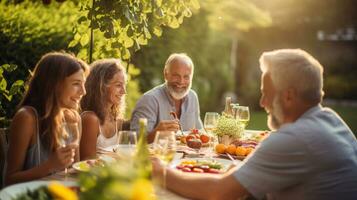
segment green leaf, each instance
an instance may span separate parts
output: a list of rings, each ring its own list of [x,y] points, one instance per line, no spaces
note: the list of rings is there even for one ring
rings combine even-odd
[[[74,35],[74,40],[79,41],[81,38],[81,34],[77,33]]]
[[[140,35],[137,40],[137,42],[141,45],[147,45],[148,41],[145,37],[144,35]]]
[[[86,16],[81,16],[77,21],[78,24],[80,24],[85,21],[88,20]]]
[[[158,18],[160,18],[164,17],[164,13],[162,9],[161,8],[157,8],[159,9],[156,9],[155,13]]]
[[[184,16],[187,17],[191,17],[192,15],[192,13],[190,9],[185,9],[183,12]]]
[[[179,27],[180,26],[179,22],[176,17],[172,17],[171,20],[168,25],[170,26],[168,27],[175,29]]]
[[[160,37],[162,34],[162,28],[159,26],[155,26],[153,30],[153,32],[156,36]]]
[[[147,27],[142,28],[144,29],[144,34],[147,39],[151,39],[151,35]]]
[[[10,95],[14,95],[20,93],[21,91],[21,87],[22,89],[24,85],[24,81],[22,80],[17,80],[17,81],[13,83],[10,89],[9,93]]]
[[[0,90],[2,91],[6,91],[7,85],[7,80],[6,82],[5,78],[2,78],[0,82]]]
[[[3,94],[8,101],[10,102],[11,101],[13,96],[11,95],[6,94],[8,93],[3,93]]]
[[[88,44],[89,40],[89,36],[86,34],[82,35],[82,36],[80,40],[80,43],[82,47],[86,46]]]
[[[121,56],[123,60],[126,60],[130,58],[130,51],[128,49],[124,48],[122,48],[121,51]]]
[[[17,66],[18,65],[10,64],[4,64],[0,67],[2,68],[6,71],[8,72],[12,72],[12,71],[16,70]]]
[[[135,38],[134,43],[135,41],[134,45],[135,43],[134,50],[136,51],[140,49],[140,45],[137,38],[136,40]]]
[[[127,48],[132,47],[134,43],[134,40],[128,37],[126,37],[124,41],[124,47]]]
[[[74,47],[78,44],[78,40],[72,40],[69,44],[68,46],[69,48]]]
[[[0,66],[2,68],[6,70],[6,72],[9,67],[10,69],[10,64],[4,64]]]

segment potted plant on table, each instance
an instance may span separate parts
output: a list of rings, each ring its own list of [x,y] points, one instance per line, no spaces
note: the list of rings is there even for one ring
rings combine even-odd
[[[218,141],[223,144],[228,145],[233,141],[240,138],[243,135],[244,129],[243,127],[237,119],[227,116],[223,115],[219,117],[216,130],[214,132],[218,137]]]

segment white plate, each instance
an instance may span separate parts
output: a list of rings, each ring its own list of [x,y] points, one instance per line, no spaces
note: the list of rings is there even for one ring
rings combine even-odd
[[[72,168],[80,172],[88,172],[92,167],[91,165],[87,163],[88,161],[95,162],[96,160],[97,159],[93,159],[89,160],[86,160],[77,162],[72,165]]]
[[[34,190],[42,186],[48,185],[50,183],[54,181],[31,181],[29,182],[21,183],[9,186],[0,191],[0,199],[3,200],[9,200],[13,199],[19,195],[26,192],[28,190]],[[78,185],[76,182],[72,181],[56,181],[64,185],[69,187],[78,186]]]
[[[94,166],[92,166],[86,162],[89,160],[83,160],[85,161],[80,161],[73,164],[72,167],[73,168],[78,171],[83,172],[87,172]],[[98,158],[100,159],[92,159],[89,161],[96,162],[94,161],[99,160],[103,161],[108,164],[113,163],[116,161],[115,159],[109,156],[105,155],[102,155]]]
[[[217,158],[209,159],[211,158],[182,158],[184,159],[173,160],[169,166],[171,168],[178,170],[176,167],[178,165],[183,161],[192,161],[190,160],[199,161],[209,161],[214,160],[221,164],[222,164],[222,169],[219,170],[223,172],[224,172],[228,170],[228,168],[234,163],[230,160]],[[239,162],[241,161],[236,161]],[[180,169],[179,171],[181,171]]]

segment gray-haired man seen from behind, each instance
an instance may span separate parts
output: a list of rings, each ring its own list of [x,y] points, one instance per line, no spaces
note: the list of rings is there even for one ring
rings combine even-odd
[[[202,174],[190,174],[180,173],[172,169],[168,169],[166,178],[167,188],[187,197],[195,199],[235,199],[249,194],[260,200],[266,195],[269,199],[298,199],[333,200],[337,199],[352,200],[357,199],[357,141],[351,130],[339,116],[331,109],[320,106],[323,95],[323,69],[319,62],[303,50],[297,49],[283,49],[264,53],[260,59],[260,67],[262,72],[261,85],[261,97],[260,104],[268,114],[268,125],[273,131],[244,161],[242,166],[234,168],[222,175],[216,176],[210,176]],[[153,159],[154,175],[162,179],[162,167],[158,159]]]

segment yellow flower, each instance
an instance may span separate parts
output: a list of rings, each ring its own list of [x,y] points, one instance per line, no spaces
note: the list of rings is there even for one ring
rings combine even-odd
[[[152,184],[149,180],[145,179],[138,179],[133,183],[132,192],[132,200],[155,200],[156,198],[154,191],[153,185]]]
[[[57,182],[51,182],[48,187],[48,189],[55,200],[78,200],[77,194],[70,189],[63,185]]]

